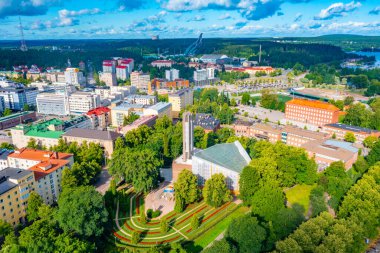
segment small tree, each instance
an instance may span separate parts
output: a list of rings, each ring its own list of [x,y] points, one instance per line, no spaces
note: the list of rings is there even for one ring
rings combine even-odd
[[[332,139],[336,139],[336,134],[334,133],[333,132]]]
[[[164,217],[162,220],[161,218],[160,225],[160,229],[161,233],[166,233],[168,231],[169,227],[169,225],[166,219]]]
[[[43,201],[40,195],[33,191],[30,195],[28,200],[27,213],[27,217],[29,221],[33,221],[37,219],[39,217],[38,212],[39,208],[42,206],[43,202]]]
[[[228,189],[226,184],[224,175],[220,173],[211,176],[211,178],[207,180],[203,189],[203,196],[207,204],[213,207],[218,207],[220,206],[231,199],[231,194],[229,189]]]
[[[351,132],[347,132],[344,137],[344,140],[348,142],[354,143],[356,140],[356,139],[355,135]]]
[[[5,221],[1,219],[0,220],[0,237],[4,237],[9,234],[12,230],[12,226],[8,223]]]
[[[199,228],[200,224],[200,219],[198,215],[196,214],[195,213],[192,217],[191,222],[191,226],[193,230],[195,230]]]
[[[379,139],[377,137],[373,136],[369,136],[365,138],[363,142],[364,146],[368,148],[372,149],[375,144]]]
[[[176,196],[175,199],[175,204],[174,208],[175,212],[179,213],[183,212],[185,206],[185,202],[183,198],[179,196]]]
[[[138,244],[140,240],[141,237],[139,232],[135,231],[133,231],[131,235],[131,243],[134,244]]]

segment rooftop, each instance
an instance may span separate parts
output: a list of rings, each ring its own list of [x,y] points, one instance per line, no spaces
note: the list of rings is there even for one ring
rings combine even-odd
[[[148,109],[159,111],[161,111],[170,106],[171,106],[171,103],[165,102],[160,102],[147,108]]]
[[[29,111],[25,111],[16,113],[13,114],[8,116],[2,117],[0,117],[0,122],[2,122],[12,119],[20,117],[26,115],[34,113],[35,112]]]
[[[229,57],[227,55],[217,54],[207,54],[203,55],[200,59],[216,59],[214,60],[218,59],[227,58]]]
[[[317,132],[300,128],[293,126],[288,125],[286,126],[285,126],[283,131],[288,132],[286,133],[304,137],[317,140],[320,140],[328,138],[328,134],[327,133]]]
[[[194,126],[199,126],[205,129],[214,130],[214,128],[220,125],[220,121],[212,116],[211,114],[197,113],[195,116],[194,122]]]
[[[346,161],[350,160],[354,154],[358,152],[358,149],[352,146],[350,148],[351,143],[342,142],[333,140],[328,140],[326,141],[320,140],[318,141],[314,141],[308,142],[302,145],[301,147],[306,149],[309,152],[321,155],[339,160]]]
[[[100,107],[93,109],[87,112],[88,117],[89,116],[94,115],[100,115],[110,112],[110,109],[106,107]]]
[[[30,174],[31,176],[32,172],[31,171],[19,169],[17,168],[7,168],[1,171],[0,172],[0,195],[12,189],[18,185],[17,183],[9,181],[12,180],[17,180],[26,176]]]
[[[144,108],[144,105],[140,104],[132,104],[125,103],[121,104],[113,108],[112,109],[112,110],[127,111],[130,109],[140,109]]]
[[[221,166],[239,173],[241,173],[244,167],[248,165],[251,160],[245,150],[241,145],[239,141],[236,141],[233,143],[217,144],[211,147],[199,152],[195,153],[194,156]]]
[[[337,107],[331,104],[325,102],[319,101],[315,101],[303,99],[292,99],[285,104],[290,105],[296,105],[310,107],[314,108],[327,110],[334,111],[341,111]]]
[[[365,133],[370,134],[375,133],[379,133],[379,131],[366,128],[355,126],[348,125],[340,123],[334,123],[332,124],[328,124],[324,126],[331,127],[341,129],[358,133]]]
[[[0,149],[0,160],[7,160],[7,157],[14,152],[14,150],[2,149]]]
[[[169,94],[169,97],[177,97],[181,96],[187,92],[191,92],[192,90],[189,88],[185,88],[187,89],[179,89],[181,90],[174,92],[176,93]]]
[[[114,141],[115,140],[122,135],[112,131],[106,131],[89,129],[73,128],[61,136],[76,137],[88,139],[99,140],[111,141],[110,140]]]
[[[59,131],[49,130],[50,125],[51,126],[55,126],[55,127],[64,125],[64,121],[57,119],[52,119],[40,123],[34,124],[30,126],[24,125],[18,125],[14,128],[17,129],[25,129],[26,127],[27,132],[24,134],[27,136],[47,138],[51,138],[58,139],[64,133],[63,131]]]

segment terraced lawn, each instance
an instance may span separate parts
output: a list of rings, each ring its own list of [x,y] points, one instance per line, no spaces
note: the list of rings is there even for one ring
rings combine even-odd
[[[203,201],[189,206],[187,208],[183,213],[176,213],[173,211],[165,216],[169,223],[169,230],[163,234],[160,230],[160,220],[152,220],[144,224],[140,222],[140,210],[143,210],[143,201],[141,197],[132,193],[122,198],[123,203],[118,202],[117,207],[115,211],[118,215],[113,226],[114,230],[114,236],[120,245],[131,246],[140,248],[149,247],[158,244],[170,243],[172,242],[186,240],[195,240],[200,234],[204,235],[211,228],[215,227],[219,229],[214,231],[214,234],[223,229],[216,225],[222,221],[224,225],[226,222],[224,218],[229,217],[230,213],[236,215],[235,212],[237,205],[231,202],[229,202],[218,208],[213,208],[209,206]],[[196,213],[202,220],[201,225],[198,229],[194,230],[191,227],[191,217]],[[138,231],[141,235],[141,241],[136,245],[131,244],[131,235],[133,231]],[[125,208],[127,210],[121,210],[121,207]],[[124,202],[129,202],[129,205],[128,205]],[[207,236],[211,239],[213,237]]]

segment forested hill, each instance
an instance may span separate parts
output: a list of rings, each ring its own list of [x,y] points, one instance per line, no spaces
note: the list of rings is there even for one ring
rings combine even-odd
[[[26,65],[36,64],[41,67],[54,66],[61,68],[65,67],[69,58],[75,67],[81,61],[92,61],[96,69],[100,69],[102,60],[111,57],[117,56],[134,58],[139,64],[142,60],[142,54],[149,54],[156,53],[159,49],[161,53],[168,54],[177,54],[185,51],[186,47],[192,43],[194,39],[170,39],[154,41],[150,40],[58,40],[36,41],[26,41],[30,48],[28,52],[22,52],[16,49],[19,43],[15,41],[11,42],[7,41],[0,41],[0,68],[9,69],[15,65],[28,64]],[[219,53],[226,54],[231,57],[243,57],[252,60],[258,60],[259,50],[260,44],[262,47],[262,64],[288,68],[293,66],[298,62],[307,67],[321,63],[338,63],[348,56],[341,48],[329,45],[322,44],[273,42],[265,39],[205,39],[199,55],[206,53]],[[52,50],[52,46],[56,46],[61,50]]]

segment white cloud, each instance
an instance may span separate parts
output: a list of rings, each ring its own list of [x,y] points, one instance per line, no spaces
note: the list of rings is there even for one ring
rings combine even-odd
[[[345,4],[341,2],[331,4],[328,8],[324,9],[323,8],[320,12],[314,19],[319,20],[327,20],[332,19],[336,17],[340,17],[346,15],[346,14],[354,11],[363,5],[359,2],[352,1],[351,3]]]

